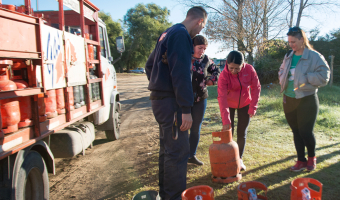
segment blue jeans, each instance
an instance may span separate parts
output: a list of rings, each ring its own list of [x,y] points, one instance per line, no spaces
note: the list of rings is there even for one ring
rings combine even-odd
[[[190,158],[196,155],[196,152],[200,137],[200,132],[202,123],[206,108],[207,104],[207,99],[203,99],[203,100],[196,103],[194,103],[194,105],[191,110],[192,117],[193,121],[192,126],[190,130],[189,142],[190,144]]]
[[[160,189],[159,193],[162,199],[163,200],[181,200],[181,194],[186,188],[186,184],[187,164],[190,152],[189,148],[188,131],[181,132],[183,131],[178,130],[182,123],[182,111],[179,107],[177,103],[175,98],[167,98],[160,100],[152,100],[151,102],[153,111],[155,118],[159,125],[160,133],[160,140],[159,163],[159,185]],[[174,118],[174,115],[177,110],[177,115],[178,139],[174,140],[172,136],[172,130]]]

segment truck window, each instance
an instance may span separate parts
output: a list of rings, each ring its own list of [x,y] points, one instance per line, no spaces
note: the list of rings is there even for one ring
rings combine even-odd
[[[104,34],[105,33],[103,28],[100,26],[99,27],[100,42],[101,48],[101,54],[102,56],[107,58],[107,53],[106,48],[107,50],[105,39],[106,38]]]

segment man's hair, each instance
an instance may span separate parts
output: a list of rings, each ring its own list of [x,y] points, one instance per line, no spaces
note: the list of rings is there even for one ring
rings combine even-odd
[[[208,45],[208,41],[207,40],[204,36],[200,35],[196,35],[193,39],[193,44],[194,46],[201,45]]]
[[[195,6],[191,8],[190,8],[187,13],[186,17],[190,17],[194,19],[199,19],[197,18],[205,20],[207,19],[207,15],[208,15],[206,11],[203,7],[199,6]]]

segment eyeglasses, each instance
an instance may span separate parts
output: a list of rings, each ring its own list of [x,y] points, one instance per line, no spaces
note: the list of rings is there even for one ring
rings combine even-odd
[[[301,28],[294,26],[296,27],[291,27],[288,32],[287,35],[294,35],[298,33],[301,33]]]

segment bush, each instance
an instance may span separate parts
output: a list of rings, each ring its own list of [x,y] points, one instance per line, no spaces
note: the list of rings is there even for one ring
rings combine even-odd
[[[284,57],[288,50],[288,43],[282,40],[272,40],[267,42],[265,47],[262,48],[256,56],[255,63],[255,69],[257,73],[260,80],[261,84],[265,84],[274,83],[278,82],[278,71]]]

